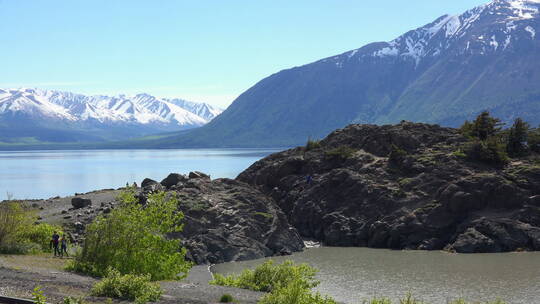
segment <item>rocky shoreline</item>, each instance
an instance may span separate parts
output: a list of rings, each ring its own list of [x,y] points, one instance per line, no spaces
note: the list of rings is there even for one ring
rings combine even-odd
[[[326,246],[334,246],[424,250],[444,250],[462,253],[540,250],[540,164],[529,158],[516,160],[501,168],[470,161],[455,153],[466,140],[454,129],[432,125],[404,122],[393,126],[352,125],[332,133],[314,147],[300,147],[273,154],[257,162],[239,175],[237,179],[213,179],[201,172],[192,172],[187,175],[172,173],[160,182],[145,179],[137,190],[140,202],[144,203],[148,194],[161,190],[177,195],[180,201],[179,209],[185,213],[184,231],[170,236],[181,239],[188,250],[188,258],[198,264],[207,264],[246,260],[278,255],[287,255],[304,249],[303,238],[318,242]],[[115,198],[121,190],[107,189],[65,198],[55,198],[31,203],[41,209],[41,220],[66,226],[76,241],[84,238],[84,228],[97,214],[110,212],[115,206]],[[403,152],[399,157],[390,157],[394,148]]]

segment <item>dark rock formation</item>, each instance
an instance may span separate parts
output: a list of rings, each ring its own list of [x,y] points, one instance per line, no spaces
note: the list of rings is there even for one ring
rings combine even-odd
[[[197,171],[193,171],[195,172],[190,172],[189,175],[190,180],[192,178],[203,178],[210,179],[210,176],[204,173]]]
[[[197,264],[247,260],[276,255],[283,255],[302,250],[304,245],[296,229],[290,226],[286,217],[273,200],[256,189],[244,183],[229,179],[222,179],[210,180],[207,174],[197,173],[187,180],[169,175],[164,184],[170,186],[166,190],[170,193],[174,193],[178,196],[180,203],[179,207],[185,215],[183,232],[169,236],[180,238],[188,251],[188,257]],[[149,193],[143,190],[142,197]],[[173,180],[178,180],[174,185]]]
[[[74,197],[73,199],[72,197],[71,203],[73,207],[73,208],[78,209],[93,205],[92,204],[92,202],[90,199],[86,199],[81,197]]]
[[[236,179],[256,186],[275,201],[301,236],[318,240],[329,246],[367,246],[376,248],[419,249],[433,250],[444,249],[460,252],[493,252],[523,250],[540,250],[540,166],[531,159],[520,159],[503,168],[495,168],[479,163],[467,161],[455,153],[465,140],[456,130],[432,125],[404,122],[393,126],[352,125],[334,132],[320,142],[320,146],[311,150],[301,147],[275,154],[256,162]]]
[[[171,173],[163,180],[162,180],[160,184],[166,188],[170,188],[180,183],[186,182],[189,179],[184,175],[176,173]]]

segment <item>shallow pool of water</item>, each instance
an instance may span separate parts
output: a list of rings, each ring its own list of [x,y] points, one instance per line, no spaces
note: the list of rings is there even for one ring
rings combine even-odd
[[[344,303],[362,303],[362,300],[377,296],[385,296],[396,299],[410,292],[418,298],[433,304],[446,303],[457,298],[478,301],[494,300],[499,298],[507,301],[507,303],[524,304],[540,303],[540,252],[526,253],[480,254],[454,254],[437,251],[397,251],[362,248],[339,248],[324,247],[308,249],[288,257],[278,257],[272,258],[279,261],[291,259],[297,262],[308,263],[320,270],[318,277],[321,283],[317,290]],[[252,267],[266,261],[262,260],[220,264],[212,267],[212,272],[223,273],[237,273],[247,267]]]

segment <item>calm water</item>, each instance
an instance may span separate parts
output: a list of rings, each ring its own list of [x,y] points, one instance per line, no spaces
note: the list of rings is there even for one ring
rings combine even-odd
[[[540,252],[530,253],[480,254],[465,255],[440,252],[408,251],[396,251],[361,248],[313,248],[289,257],[276,257],[275,260],[282,261],[286,259],[308,263],[321,271],[318,276],[322,283],[317,289],[323,294],[330,295],[339,301],[347,303],[361,303],[362,299],[384,295],[395,299],[409,292],[432,304],[445,303],[460,296],[470,300],[486,301],[501,298],[512,304],[525,304],[540,303]],[[215,265],[212,270],[219,273],[237,273],[244,269],[261,263],[265,260],[250,261]]]
[[[109,150],[63,151],[32,151],[6,152],[0,151],[0,200],[6,199],[8,192],[18,199],[33,198],[47,198],[58,195],[62,196],[72,195],[76,192],[86,192],[99,189],[110,188],[117,188],[133,182],[140,183],[144,178],[148,177],[159,181],[172,172],[185,173],[196,170],[210,174],[214,178],[223,177],[234,178],[242,171],[259,159],[279,150],[240,149],[208,150]]]

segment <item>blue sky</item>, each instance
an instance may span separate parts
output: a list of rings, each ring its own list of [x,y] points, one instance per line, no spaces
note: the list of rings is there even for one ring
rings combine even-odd
[[[197,101],[206,101],[224,108],[244,91],[263,78],[280,70],[300,65],[357,48],[374,41],[388,41],[409,30],[428,23],[445,13],[456,14],[488,1],[468,0],[388,0],[384,1],[348,0],[227,0],[160,1],[118,0],[0,0],[0,88],[33,87],[64,90],[89,94],[134,94],[144,92],[164,97],[180,97]]]

